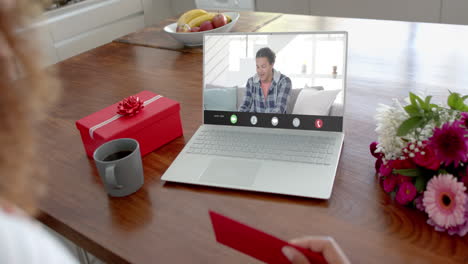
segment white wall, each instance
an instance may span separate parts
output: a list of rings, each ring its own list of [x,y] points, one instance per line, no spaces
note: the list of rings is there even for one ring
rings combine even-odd
[[[172,13],[174,15],[179,15],[191,9],[194,9],[195,7],[195,1],[193,0],[173,0],[171,1],[169,0],[171,5]]]
[[[167,0],[142,0],[144,11],[144,17],[145,25],[147,26],[151,25],[156,24],[162,20],[166,19],[173,16],[173,13],[171,3],[173,1]]]

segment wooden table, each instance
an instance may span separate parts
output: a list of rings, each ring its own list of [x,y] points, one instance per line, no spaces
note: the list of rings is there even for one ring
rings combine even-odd
[[[127,40],[138,38],[147,43],[143,47],[129,41],[125,44],[114,42],[59,63],[57,67],[63,81],[64,95],[40,129],[41,159],[50,169],[49,195],[39,204],[42,212],[40,220],[100,258],[111,263],[258,263],[252,259],[215,242],[207,211],[212,209],[262,229],[281,238],[288,239],[305,235],[329,235],[336,239],[353,263],[468,263],[468,239],[437,232],[425,222],[426,218],[421,212],[397,205],[380,188],[374,174],[374,161],[368,150],[368,144],[376,139],[374,116],[378,103],[390,104],[392,97],[404,98],[409,91],[430,93],[437,96],[440,101],[450,90],[468,94],[468,27],[464,26],[272,14],[269,19],[260,21],[255,14],[241,15],[239,25],[256,25],[255,30],[266,31],[348,30],[349,34],[349,57],[345,122],[346,137],[331,199],[327,201],[161,182],[162,175],[201,123],[202,54],[169,47],[159,48],[157,41],[152,43],[152,34],[127,36]],[[133,195],[123,198],[111,198],[107,196],[92,161],[87,158],[74,122],[84,116],[142,90],[151,90],[181,102],[184,136],[144,157],[145,184],[142,189]]]

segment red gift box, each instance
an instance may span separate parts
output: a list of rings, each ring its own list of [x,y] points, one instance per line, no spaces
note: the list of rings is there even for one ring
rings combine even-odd
[[[92,158],[95,149],[104,143],[117,138],[132,138],[139,141],[140,147],[142,157],[183,134],[180,116],[180,106],[178,102],[161,96],[148,91],[143,91],[133,96],[140,98],[144,103],[144,107],[136,114],[132,116],[125,116],[117,114],[119,102],[81,119],[75,123],[80,132],[81,136],[87,155]]]

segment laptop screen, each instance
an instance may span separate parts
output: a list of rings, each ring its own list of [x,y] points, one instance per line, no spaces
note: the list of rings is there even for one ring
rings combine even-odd
[[[205,34],[204,41],[203,104],[205,124],[312,130],[343,131],[343,122],[346,72],[347,32],[307,32],[305,33],[239,33]]]

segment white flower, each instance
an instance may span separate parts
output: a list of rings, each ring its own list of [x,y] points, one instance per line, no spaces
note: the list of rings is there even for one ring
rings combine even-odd
[[[396,136],[398,129],[402,122],[408,118],[407,114],[402,107],[400,103],[395,99],[393,106],[382,105],[381,103],[377,109],[377,113],[375,117],[377,122],[377,126],[376,131],[378,135],[378,144],[376,152],[380,152],[384,154],[386,159],[395,159],[401,156],[403,148],[406,144],[401,137]]]
[[[424,127],[419,127],[414,130],[403,137],[397,137],[397,131],[401,124],[409,117],[400,102],[396,99],[394,99],[392,106],[380,104],[377,109],[377,113],[375,117],[377,122],[377,126],[376,131],[378,135],[378,143],[376,152],[383,153],[386,160],[396,159],[404,155],[414,156],[414,152],[419,152],[423,141],[428,140],[433,134],[434,129],[437,124],[433,119],[427,122]],[[457,119],[458,112],[439,106],[431,109],[439,118],[439,124],[443,124],[447,122],[452,122]],[[406,104],[410,104],[409,98],[405,98],[404,100]],[[411,153],[405,148],[408,144]]]

